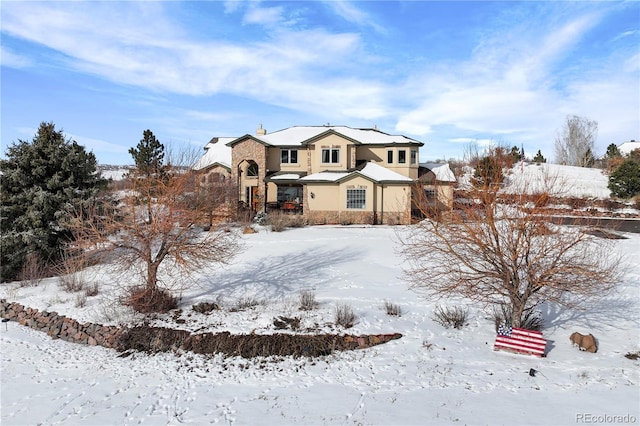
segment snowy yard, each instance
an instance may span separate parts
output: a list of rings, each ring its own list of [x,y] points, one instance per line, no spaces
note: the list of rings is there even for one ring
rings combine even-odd
[[[372,348],[338,353],[313,360],[301,358],[247,359],[197,355],[189,353],[133,354],[125,358],[113,350],[64,342],[12,322],[1,325],[1,424],[64,424],[68,425],[145,424],[232,424],[236,425],[289,424],[423,425],[428,424],[575,424],[601,422],[637,424],[640,420],[640,361],[624,358],[625,353],[640,351],[640,293],[639,234],[624,234],[629,239],[617,240],[616,247],[629,255],[629,268],[618,292],[598,301],[586,311],[568,311],[547,305],[544,312],[548,356],[544,358],[493,351],[494,329],[492,314],[471,305],[469,325],[461,330],[446,329],[432,320],[436,304],[461,305],[461,301],[426,301],[409,289],[403,278],[403,261],[397,254],[397,235],[404,227],[344,227],[318,226],[273,233],[261,228],[259,233],[243,236],[245,248],[232,265],[201,273],[181,298],[183,324],[176,324],[169,314],[153,323],[210,332],[227,330],[238,333],[275,333],[273,319],[280,315],[301,317],[303,326],[329,332],[346,332],[332,324],[337,303],[351,304],[359,320],[348,334],[403,333],[403,338]],[[85,308],[75,308],[75,295],[61,291],[55,279],[47,279],[37,287],[20,287],[15,283],[0,286],[0,298],[85,321],[105,323],[128,320],[130,315],[114,310],[112,280],[105,267],[86,272],[85,281],[99,283],[100,294],[88,298]],[[263,304],[240,312],[216,311],[209,315],[192,312],[191,305],[203,301],[219,301],[225,309],[240,300],[259,300]],[[595,334],[601,346],[596,354],[581,352],[570,345],[569,336],[574,331]],[[313,290],[321,306],[312,311],[298,311],[301,290]],[[401,306],[402,316],[388,316],[384,308],[385,300]],[[540,373],[534,376],[527,374],[532,367]]]

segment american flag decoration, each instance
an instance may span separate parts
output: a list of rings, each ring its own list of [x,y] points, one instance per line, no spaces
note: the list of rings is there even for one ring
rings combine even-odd
[[[542,332],[508,326],[507,324],[502,324],[498,327],[494,350],[504,350],[522,354],[528,354],[541,357],[545,356],[546,344],[546,339],[542,338]]]

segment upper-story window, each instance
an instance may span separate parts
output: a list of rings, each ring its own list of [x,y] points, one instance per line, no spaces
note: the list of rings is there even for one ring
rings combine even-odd
[[[257,163],[253,162],[251,162],[248,166],[246,171],[247,177],[258,177],[259,168]]]
[[[399,150],[398,153],[398,163],[401,164],[405,164],[406,162],[406,150]]]
[[[284,164],[297,164],[298,162],[298,150],[296,149],[281,149],[281,163]]]
[[[322,148],[322,163],[325,163],[336,164],[340,163],[340,149],[338,148]]]
[[[416,164],[417,162],[418,155],[418,151],[416,150],[411,150],[411,164]]]
[[[387,151],[387,162],[388,164],[392,164],[393,162],[393,156],[394,158],[393,152],[394,151],[391,150]]]

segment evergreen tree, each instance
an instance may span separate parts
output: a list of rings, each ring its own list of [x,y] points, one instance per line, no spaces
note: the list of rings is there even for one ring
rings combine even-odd
[[[54,124],[43,122],[31,142],[21,140],[7,148],[6,159],[0,161],[0,185],[2,196],[0,202],[0,244],[1,254],[0,281],[13,279],[18,276],[27,255],[34,255],[44,261],[53,262],[59,259],[62,246],[71,239],[71,232],[65,224],[72,210],[90,202],[108,182],[97,173],[97,163],[94,155],[72,140],[66,140],[62,130],[56,130]]]
[[[636,195],[640,194],[640,165],[635,161],[631,159],[626,159],[610,176],[608,186],[612,193],[614,195],[621,198],[630,198]]]
[[[542,163],[546,163],[546,158],[542,155],[541,150],[538,150],[536,154],[533,159],[534,162],[538,164]]]
[[[160,177],[165,171],[164,160],[165,152],[165,148],[150,130],[148,129],[143,132],[143,139],[141,139],[136,148],[130,148],[129,152],[132,156],[135,163],[138,175],[146,177]]]
[[[523,157],[523,150],[521,151],[517,146],[513,146],[511,149],[510,155],[512,156],[514,164],[520,161]]]
[[[607,159],[611,159],[621,157],[621,154],[617,146],[618,145],[616,145],[612,143],[607,148],[606,153],[606,157]]]

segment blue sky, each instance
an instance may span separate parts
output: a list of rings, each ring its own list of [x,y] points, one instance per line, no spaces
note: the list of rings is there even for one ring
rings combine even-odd
[[[158,1],[103,2],[3,1],[1,5],[1,131],[2,153],[13,142],[32,139],[41,121],[52,121],[68,135],[94,152],[101,164],[132,164],[128,149],[138,143],[145,129],[151,129],[160,141],[173,147],[202,147],[213,137],[252,134],[260,124],[270,132],[296,125],[345,125],[355,127],[372,127],[424,141],[420,161],[462,157],[470,142],[523,146],[530,157],[539,149],[550,161],[554,158],[554,140],[568,115],[580,115],[599,122],[596,154],[603,154],[609,144],[640,139],[640,2],[564,2],[304,1],[288,2],[239,0],[180,2]]]

